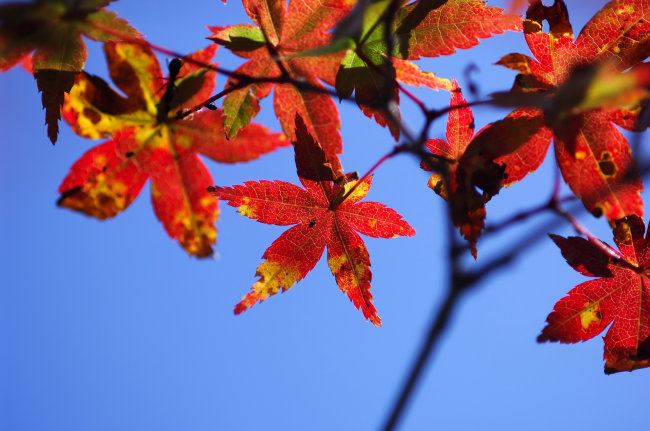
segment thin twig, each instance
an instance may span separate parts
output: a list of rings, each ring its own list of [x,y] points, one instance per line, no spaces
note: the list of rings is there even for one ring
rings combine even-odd
[[[394,156],[404,151],[402,146],[395,146],[392,151],[382,156],[363,176],[359,178],[351,188],[343,195],[339,201],[339,204],[347,199],[363,181],[365,179],[371,175],[375,170],[385,162]]]
[[[426,366],[435,353],[435,349],[442,335],[447,329],[457,305],[463,294],[474,288],[487,277],[510,264],[519,257],[523,255],[522,251],[529,248],[542,239],[547,238],[545,233],[565,223],[562,218],[555,218],[539,227],[510,246],[505,252],[483,265],[480,269],[473,271],[466,271],[460,267],[460,260],[464,247],[458,245],[455,241],[455,230],[450,235],[450,245],[449,258],[452,267],[447,294],[444,299],[442,304],[435,313],[434,318],[423,340],[415,360],[393,406],[390,414],[384,426],[382,431],[391,431],[395,430],[418,383]]]
[[[486,226],[482,236],[484,237],[491,234],[499,232],[508,227],[510,227],[519,222],[527,220],[536,215],[552,210],[550,202],[546,202],[541,205],[517,213],[500,222]],[[570,195],[559,199],[559,203],[574,201],[577,199],[574,195]]]

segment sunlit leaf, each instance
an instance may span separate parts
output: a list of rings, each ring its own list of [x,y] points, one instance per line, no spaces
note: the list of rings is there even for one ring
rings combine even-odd
[[[650,251],[648,238],[644,238],[645,225],[640,217],[633,215],[616,222],[614,239],[626,264],[612,258],[593,243],[578,237],[563,238],[555,235],[550,236],[559,247],[570,265],[585,275],[600,278],[582,283],[574,288],[556,304],[553,311],[548,317],[546,326],[537,341],[557,341],[565,343],[574,343],[595,337],[611,325],[604,338],[605,348],[605,372],[609,374],[622,371],[629,371],[650,366],[650,286],[648,282],[648,272],[650,268]]]
[[[152,200],[155,212],[171,238],[176,239],[189,254],[201,257],[210,255],[216,239],[215,221],[218,215],[218,201],[205,190],[214,181],[198,154],[204,155],[219,162],[232,163],[251,160],[290,143],[283,135],[270,133],[263,127],[253,124],[243,128],[237,138],[227,139],[224,130],[224,116],[220,110],[208,110],[193,114],[181,120],[176,119],[177,111],[184,106],[193,106],[208,97],[214,88],[215,71],[184,62],[176,77],[170,77],[162,90],[161,83],[165,83],[159,64],[152,51],[142,46],[124,43],[107,43],[105,49],[110,74],[115,84],[127,97],[120,95],[100,78],[84,73],[80,74],[63,108],[63,115],[76,134],[93,139],[112,137],[109,141],[90,150],[75,163],[59,188],[61,205],[100,218],[112,217],[124,210],[134,200],[147,179],[151,179]],[[216,50],[216,44],[191,55],[192,59],[205,63],[210,61]]]
[[[381,326],[381,321],[373,305],[370,290],[371,275],[369,254],[362,239],[356,232],[373,237],[386,238],[415,235],[414,230],[393,210],[375,202],[358,202],[366,196],[371,184],[371,177],[357,181],[348,178],[347,182],[332,169],[330,161],[323,149],[310,135],[301,118],[297,116],[294,148],[299,179],[304,188],[282,181],[252,181],[232,187],[215,187],[211,189],[216,196],[225,200],[241,214],[263,223],[278,225],[294,225],[273,242],[263,255],[264,261],[257,269],[258,280],[251,290],[234,309],[237,314],[279,292],[287,290],[304,277],[317,263],[326,247],[328,263],[339,287],[375,326]]]

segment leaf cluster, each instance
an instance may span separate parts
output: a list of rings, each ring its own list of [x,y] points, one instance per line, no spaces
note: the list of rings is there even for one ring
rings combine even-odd
[[[339,288],[373,325],[382,323],[372,303],[369,253],[360,234],[383,238],[415,235],[415,231],[397,212],[378,202],[361,202],[371,185],[373,169],[399,153],[414,153],[423,169],[432,172],[427,185],[448,203],[450,219],[465,240],[474,259],[478,259],[478,243],[486,228],[487,204],[503,189],[538,169],[553,142],[554,160],[566,184],[589,212],[610,224],[620,253],[582,229],[560,206],[557,194],[545,208],[564,216],[587,238],[551,236],[571,266],[585,275],[599,278],[579,285],[557,304],[538,340],[573,343],[593,337],[612,324],[605,338],[606,373],[650,367],[650,291],[647,284],[648,248],[643,222],[642,179],[629,143],[618,128],[638,132],[647,129],[650,67],[645,61],[650,53],[650,3],[646,0],[613,0],[603,7],[574,38],[565,2],[557,0],[550,6],[531,0],[523,19],[479,0],[415,1],[385,0],[241,0],[250,23],[209,27],[208,47],[184,56],[149,42],[126,21],[105,9],[109,0],[37,0],[0,5],[0,71],[21,64],[34,76],[46,110],[47,136],[55,143],[60,117],[81,137],[107,140],[86,152],[71,168],[59,187],[59,205],[101,219],[113,217],[127,208],[150,179],[153,208],[169,236],[195,257],[211,256],[217,236],[218,200],[224,200],[241,214],[265,224],[292,225],[264,253],[253,288],[234,309],[237,314],[304,279],[327,248],[327,262]],[[512,87],[479,102],[512,107],[512,112],[477,130],[471,108],[454,77],[441,77],[419,68],[420,58],[450,55],[508,31],[522,32],[531,54],[507,53],[496,63],[517,72]],[[388,130],[396,146],[367,173],[345,172],[340,159],[343,150],[337,101],[353,101],[366,116]],[[221,163],[245,162],[292,144],[300,187],[286,182],[260,180],[233,187],[217,186],[199,154]],[[84,70],[86,51],[83,36],[103,43],[112,84]],[[435,110],[415,96],[407,85],[450,92],[450,107]],[[417,135],[405,126],[398,105],[405,96],[421,109],[425,125]],[[252,121],[260,111],[260,100],[271,95],[282,133],[275,133]],[[219,45],[244,60],[235,71],[224,70],[212,62]],[[429,127],[447,114],[446,139],[429,139]],[[173,56],[165,77],[154,51]],[[215,93],[215,79],[218,72],[228,77],[223,89]]]

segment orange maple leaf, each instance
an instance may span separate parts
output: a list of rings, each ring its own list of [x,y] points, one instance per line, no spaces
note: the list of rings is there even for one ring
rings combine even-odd
[[[127,207],[137,196],[147,179],[151,179],[152,200],[155,212],[170,237],[177,240],[189,254],[201,257],[209,256],[216,239],[215,221],[218,215],[218,200],[206,191],[206,186],[213,183],[211,175],[198,156],[202,154],[219,162],[230,163],[252,160],[279,147],[288,145],[289,141],[281,134],[271,134],[262,126],[252,124],[242,130],[237,138],[228,140],[223,129],[224,118],[221,111],[203,111],[176,121],[176,110],[184,105],[191,107],[210,96],[214,87],[215,71],[186,62],[171,74],[166,91],[159,91],[164,80],[158,61],[151,50],[141,45],[122,43],[106,43],[105,49],[110,75],[117,86],[127,97],[121,96],[100,78],[84,73],[80,74],[63,107],[63,116],[77,134],[94,139],[108,137],[112,139],[88,151],[73,166],[59,188],[59,205],[83,212],[101,219],[112,217]],[[216,44],[188,56],[200,63],[208,63],[216,51]]]

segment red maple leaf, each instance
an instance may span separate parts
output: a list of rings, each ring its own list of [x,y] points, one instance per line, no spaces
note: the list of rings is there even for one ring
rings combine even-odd
[[[114,13],[102,9],[113,0],[82,0],[73,2],[62,0],[42,0],[29,3],[8,3],[0,6],[0,71],[5,71],[24,60],[34,51],[30,64],[39,89],[42,93],[42,103],[46,111],[46,123],[48,127],[48,136],[54,145],[57,139],[60,108],[64,100],[64,93],[69,93],[77,74],[82,71],[87,55],[82,35],[94,40],[104,42],[140,36],[139,32]]]
[[[279,292],[287,290],[304,277],[317,264],[326,246],[328,251],[328,263],[339,287],[375,326],[380,326],[381,322],[372,303],[370,288],[371,276],[369,255],[362,238],[355,232],[374,237],[389,238],[401,235],[411,236],[415,234],[414,229],[393,210],[375,202],[358,202],[366,195],[371,184],[371,177],[356,181],[347,176],[339,176],[333,171],[322,147],[310,136],[304,122],[297,116],[296,125],[295,159],[300,181],[305,189],[283,181],[253,181],[232,187],[215,187],[210,190],[219,198],[227,200],[229,205],[238,208],[239,213],[263,223],[279,225],[294,225],[273,242],[263,255],[264,261],[257,269],[258,281],[253,285],[251,290],[234,309],[237,314]]]
[[[527,108],[516,109],[503,120],[495,123],[494,127],[501,129],[513,152],[496,160],[506,165],[507,185],[518,181],[539,167],[553,138],[555,143],[555,155],[564,179],[588,210],[597,216],[604,214],[610,222],[631,214],[643,215],[641,196],[642,184],[628,142],[614,124],[629,130],[636,130],[641,107],[637,104],[631,107],[603,106],[582,110],[576,113],[571,110],[585,95],[586,88],[566,88],[572,83],[581,83],[576,74],[602,69],[620,72],[635,65],[650,54],[650,8],[643,0],[617,0],[607,4],[587,23],[575,41],[564,2],[558,0],[551,6],[544,6],[538,1],[532,3],[528,9],[524,27],[525,38],[535,58],[520,54],[508,54],[497,63],[519,72],[512,91],[527,94],[553,94],[555,98],[551,109]],[[549,33],[542,32],[542,24],[545,19],[550,25]]]
[[[650,366],[650,236],[644,237],[645,226],[642,219],[635,214],[616,221],[614,240],[622,254],[617,260],[613,258],[596,245],[579,237],[564,238],[554,235],[550,235],[570,265],[584,275],[600,278],[579,284],[554,306],[554,310],[547,318],[548,323],[538,338],[539,342],[550,341],[574,343],[592,338],[611,325],[604,339],[605,372],[609,374],[621,371],[629,371]]]
[[[236,54],[249,60],[234,72],[253,77],[280,78],[285,72],[293,79],[324,90],[321,80],[333,86],[341,54],[291,58],[294,54],[327,44],[331,37],[327,31],[354,6],[355,0],[292,0],[287,9],[286,0],[243,0],[244,8],[257,27],[245,24],[226,27],[210,27],[214,34],[208,38],[230,49]],[[294,120],[297,113],[303,118],[309,132],[319,141],[332,163],[338,163],[337,154],[342,152],[339,114],[333,100],[328,94],[302,90],[291,84],[259,83],[230,92],[224,99],[223,108],[226,119],[225,127],[230,137],[235,136],[240,128],[246,125],[259,111],[258,100],[268,96],[274,89],[274,108],[284,132],[291,140],[295,140]],[[230,78],[225,88],[240,82],[235,78]]]
[[[452,94],[446,132],[447,141],[439,139],[429,139],[426,143],[427,147],[437,159],[438,163],[444,166],[443,170],[432,174],[428,183],[435,192],[449,202],[453,222],[465,239],[469,242],[473,258],[477,257],[476,243],[485,226],[486,209],[485,205],[500,189],[503,176],[503,167],[494,163],[494,154],[475,148],[477,144],[473,144],[475,126],[473,115],[455,79],[452,83]],[[435,170],[425,159],[421,166],[426,170]],[[483,142],[487,139],[482,134],[485,130],[476,135],[482,137],[479,141]],[[499,145],[490,145],[491,149],[499,148]],[[482,189],[481,194],[476,188]]]
[[[285,3],[268,0],[243,0],[245,10],[258,26],[238,25],[226,27],[210,27],[214,32],[210,39],[230,49],[236,54],[250,60],[235,71],[255,78],[281,78],[284,74],[296,81],[324,90],[321,81],[336,87],[341,97],[349,97],[354,87],[358,86],[356,97],[367,102],[361,105],[363,112],[370,117],[374,115],[380,125],[389,126],[393,135],[398,138],[399,131],[395,122],[389,122],[379,109],[369,106],[368,100],[378,101],[383,91],[382,65],[385,59],[385,55],[371,46],[367,53],[375,60],[370,68],[365,64],[360,68],[354,53],[343,48],[327,47],[333,38],[327,31],[337,24],[348,25],[339,22],[357,2],[353,0],[291,0],[287,10]],[[339,163],[335,156],[341,152],[340,123],[337,109],[329,95],[289,84],[258,83],[232,92],[224,99],[223,108],[227,116],[226,125],[232,136],[259,111],[258,99],[265,97],[275,88],[274,103],[276,114],[286,134],[293,137],[295,115],[299,114],[304,119],[309,131],[321,144],[333,163]],[[391,75],[391,99],[398,100],[396,79],[411,85],[448,89],[449,81],[418,69],[416,65],[405,60],[393,59],[388,70]],[[387,1],[369,4],[368,9],[385,9]],[[232,77],[226,87],[234,85],[241,81]],[[356,9],[352,14],[367,12],[363,9]],[[374,33],[381,30],[373,26]]]
[[[136,198],[146,181],[150,178],[154,211],[171,238],[178,240],[189,254],[201,257],[210,255],[216,239],[215,221],[218,215],[218,199],[206,192],[206,186],[213,183],[210,173],[199,157],[199,153],[220,162],[231,163],[251,160],[290,142],[281,134],[271,134],[262,126],[252,124],[243,129],[237,138],[226,140],[221,111],[203,111],[181,120],[175,120],[176,110],[184,105],[193,106],[208,97],[214,88],[215,72],[187,62],[172,72],[165,91],[158,91],[164,81],[158,61],[151,50],[140,45],[121,43],[106,43],[105,49],[110,75],[117,86],[127,97],[121,96],[100,78],[84,73],[80,74],[63,107],[63,116],[76,134],[93,139],[113,137],[87,152],[72,166],[59,188],[61,196],[57,204],[103,219],[117,215]],[[216,44],[189,56],[202,64],[209,62],[216,50]]]

